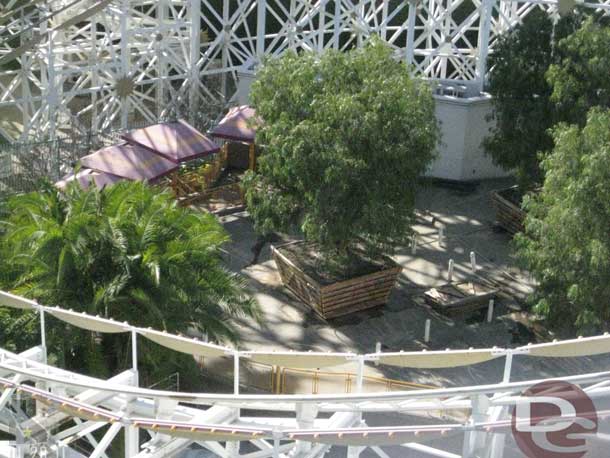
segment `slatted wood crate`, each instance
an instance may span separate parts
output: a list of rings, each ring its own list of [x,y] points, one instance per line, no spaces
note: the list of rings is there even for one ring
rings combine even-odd
[[[479,282],[471,282],[455,282],[447,284],[427,290],[424,294],[425,302],[441,313],[451,316],[456,315],[465,315],[487,307],[490,299],[495,298],[499,292],[498,288]]]
[[[516,187],[513,187],[505,189],[491,192],[491,197],[492,203],[496,211],[496,214],[498,225],[507,231],[511,234],[515,234],[524,230],[525,212],[508,198],[507,195],[515,192]]]
[[[283,284],[289,289],[302,301],[311,307],[320,316],[325,319],[333,318],[381,305],[386,303],[401,271],[403,268],[388,258],[386,262],[390,267],[372,273],[326,285],[322,284],[308,275],[283,253],[281,247],[272,247],[272,254],[278,268]]]

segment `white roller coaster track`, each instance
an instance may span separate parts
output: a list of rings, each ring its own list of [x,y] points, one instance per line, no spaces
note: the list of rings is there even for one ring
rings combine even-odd
[[[235,93],[238,72],[257,63],[266,56],[276,56],[289,49],[319,52],[362,45],[371,35],[378,35],[396,50],[396,56],[412,66],[415,74],[426,78],[465,85],[475,94],[483,88],[487,67],[486,61],[498,36],[515,25],[534,8],[542,8],[555,16],[559,0],[113,0],[55,0],[49,1],[9,0],[0,14],[0,133],[12,141],[44,141],[80,132],[87,133],[148,123],[176,115],[192,118],[195,114],[220,109],[230,102]],[[582,3],[593,8],[610,9],[610,0]],[[572,0],[560,0],[570,8],[576,3]]]
[[[480,349],[359,354],[343,353],[244,351],[59,308],[43,306],[29,300],[0,291],[0,305],[37,312],[40,316],[41,345],[18,355],[0,348],[0,430],[15,437],[15,441],[0,443],[0,455],[19,457],[34,456],[44,450],[54,456],[84,456],[75,447],[84,440],[90,447],[87,453],[94,458],[108,456],[110,446],[122,429],[126,457],[158,457],[179,456],[195,444],[210,453],[192,456],[249,457],[317,457],[347,448],[348,457],[368,456],[414,456],[502,458],[515,456],[505,442],[511,431],[511,410],[524,390],[546,380],[510,381],[513,358],[517,356],[567,358],[610,353],[610,335],[524,346],[513,349]],[[45,316],[49,314],[67,323],[89,331],[131,334],[133,368],[108,380],[100,380],[60,369],[46,364]],[[138,388],[138,336],[177,351],[197,356],[234,358],[234,394],[172,392]],[[240,393],[239,376],[240,359],[299,368],[328,367],[353,362],[358,368],[356,393],[316,395],[258,395]],[[365,362],[423,369],[468,366],[496,358],[505,358],[505,370],[500,383],[474,386],[398,392],[361,392]],[[605,407],[610,399],[610,371],[555,378],[581,387],[597,406]],[[26,415],[22,402],[26,397],[36,402],[36,409]],[[368,415],[377,415],[383,425],[368,426]],[[422,419],[420,415],[433,413],[438,420]],[[610,410],[597,412],[601,419],[610,417]],[[402,414],[391,422],[386,416]],[[605,435],[598,435],[597,441],[607,440]],[[140,432],[150,438],[141,441]]]

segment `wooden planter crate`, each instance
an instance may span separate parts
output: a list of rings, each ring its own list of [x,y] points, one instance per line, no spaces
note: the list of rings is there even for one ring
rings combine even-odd
[[[524,230],[525,212],[511,201],[506,195],[515,191],[516,187],[517,186],[509,188],[491,192],[492,203],[496,211],[496,214],[498,225],[510,233],[515,234]]]
[[[302,301],[311,307],[320,316],[325,319],[338,317],[362,310],[385,304],[388,300],[389,295],[401,271],[402,267],[390,260],[387,261],[391,266],[380,271],[327,285],[323,285],[308,275],[300,268],[281,252],[281,247],[270,247],[283,283],[290,290]]]
[[[454,282],[427,290],[424,294],[425,302],[441,313],[451,316],[456,315],[465,315],[488,307],[489,300],[496,297],[500,290],[496,288],[481,282]]]

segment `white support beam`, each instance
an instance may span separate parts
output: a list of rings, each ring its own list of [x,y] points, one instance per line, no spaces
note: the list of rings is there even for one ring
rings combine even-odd
[[[256,41],[256,52],[257,58],[259,62],[263,59],[265,51],[266,23],[266,0],[256,0],[257,10],[257,18]]]
[[[121,66],[119,79],[123,78],[128,79],[134,77],[130,73],[130,42],[129,38],[130,34],[129,25],[129,18],[130,4],[129,0],[121,0],[120,3],[121,12],[120,19],[120,66]],[[120,102],[120,124],[122,129],[128,128],[130,109],[130,99],[129,95],[121,97],[119,94]],[[117,81],[115,80],[115,85]]]
[[[391,458],[387,453],[383,451],[380,447],[374,446],[375,447],[370,447],[372,451],[376,454],[381,458]]]
[[[0,411],[4,409],[4,408],[15,392],[17,387],[16,385],[13,387],[9,388],[5,388],[0,397]],[[23,377],[19,374],[18,374],[13,377],[12,382],[17,384],[21,381]]]
[[[421,453],[426,454],[433,457],[442,458],[463,458],[462,455],[459,455],[438,449],[432,447],[417,443],[409,443],[407,444],[402,444],[402,447]]]
[[[104,423],[95,423],[90,426],[85,428],[73,437],[65,441],[61,441],[60,446],[67,446],[71,443],[83,437],[87,439],[94,449],[98,447],[99,443],[92,433],[107,425]],[[75,422],[79,425],[84,425],[81,419],[75,418]],[[108,456],[105,452],[101,454],[101,458],[108,458]],[[55,435],[55,440],[57,437]]]
[[[152,447],[145,449],[138,454],[129,458],[166,458],[175,456],[188,447],[194,441],[187,439],[173,439],[165,443],[156,445]]]
[[[54,435],[54,439],[65,445],[68,445],[75,440],[85,437],[86,435],[96,431],[107,424],[103,422],[96,422],[90,421],[84,422],[78,418],[73,419],[77,425],[61,431]]]
[[[89,457],[90,458],[100,458],[105,452],[112,441],[121,429],[122,425],[120,423],[112,424],[101,440],[98,445]]]
[[[274,449],[271,445],[270,448],[263,450],[240,455],[240,458],[266,458],[271,457],[274,451]],[[278,453],[282,456],[289,456],[293,458],[299,455],[291,455],[294,449],[294,444],[288,443],[290,444],[283,444],[278,447]]]
[[[489,52],[489,48],[493,7],[495,0],[481,0],[480,24],[478,42],[478,54],[476,72],[476,81],[479,87],[480,92],[482,92],[484,88],[487,71],[487,60]]]

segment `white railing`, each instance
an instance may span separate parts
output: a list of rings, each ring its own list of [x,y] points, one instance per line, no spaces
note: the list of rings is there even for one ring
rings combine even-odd
[[[430,394],[441,395],[463,390],[468,393],[483,393],[497,390],[498,385],[518,389],[528,386],[532,382],[510,383],[513,357],[520,355],[535,357],[579,357],[610,353],[610,335],[606,333],[598,336],[522,346],[514,349],[496,347],[484,349],[475,349],[405,352],[379,352],[363,354],[343,352],[262,351],[242,350],[156,330],[134,326],[128,323],[56,307],[43,306],[34,301],[0,291],[0,305],[40,313],[41,343],[46,352],[45,315],[49,314],[62,321],[82,329],[103,333],[131,333],[133,370],[137,371],[138,364],[137,337],[141,336],[162,346],[182,353],[203,357],[230,357],[234,359],[235,394],[239,394],[239,360],[243,359],[257,363],[302,369],[325,368],[352,363],[359,365],[358,378],[362,378],[364,365],[366,361],[403,368],[432,369],[464,367],[505,357],[505,367],[501,385],[496,384],[465,389],[427,390],[423,393],[402,392],[382,393],[372,395],[354,394],[325,396],[321,395],[306,396],[290,395],[278,396],[278,400],[292,400],[300,402],[314,399],[332,401],[351,399],[355,400],[429,398]],[[207,395],[196,395],[193,399],[206,400],[214,399],[235,400],[233,396]],[[254,401],[268,398],[264,396],[239,396],[243,400],[250,399]]]
[[[248,442],[262,449],[252,457],[278,457],[288,451],[296,456],[321,457],[332,446],[348,446],[348,456],[358,456],[363,447],[368,447],[382,458],[389,456],[379,447],[398,445],[430,456],[457,457],[473,457],[476,444],[485,444],[491,457],[502,457],[503,437],[511,432],[510,410],[518,402],[522,391],[546,380],[510,381],[513,357],[524,355],[535,357],[574,357],[610,353],[610,335],[606,335],[523,346],[515,349],[499,348],[411,352],[342,353],[241,350],[73,311],[47,306],[0,291],[0,305],[39,313],[42,345],[19,355],[0,349],[0,412],[12,394],[28,397],[65,417],[36,416],[47,431],[58,425],[52,419],[77,418],[78,424],[68,431],[111,425],[101,442],[93,442],[95,450],[92,456],[100,456],[123,427],[127,435],[126,458],[138,455],[138,430],[148,430],[153,438],[164,438],[167,449],[160,447],[154,456],[172,456],[193,441],[205,446],[220,456],[238,456],[239,442]],[[45,318],[47,314],[82,329],[102,333],[131,333],[133,368],[108,380],[100,380],[47,365]],[[179,352],[206,357],[228,357],[234,360],[234,394],[174,392],[138,387],[138,336]],[[239,388],[239,364],[241,359],[266,364],[299,368],[330,367],[350,363],[358,364],[356,393],[316,395],[241,394]],[[370,362],[398,367],[423,369],[465,367],[499,358],[505,358],[505,369],[500,383],[460,387],[405,391],[363,393],[361,389],[365,362]],[[579,386],[594,402],[602,397],[604,406],[610,397],[610,370],[553,378]],[[452,420],[439,420],[437,424],[414,424],[370,427],[362,415],[375,413],[400,412],[412,414],[437,412]],[[461,455],[424,445],[431,440],[443,440],[458,435],[464,435],[464,448]],[[297,417],[296,423],[285,414],[272,418],[242,417],[240,408],[252,411],[288,412]],[[60,455],[70,443],[50,441]],[[469,416],[467,422],[451,414],[459,411]],[[610,417],[610,412],[598,411],[599,418]],[[320,412],[332,414],[329,418],[317,418]],[[57,432],[55,437],[66,437],[67,432]],[[25,447],[23,440],[16,447]]]

